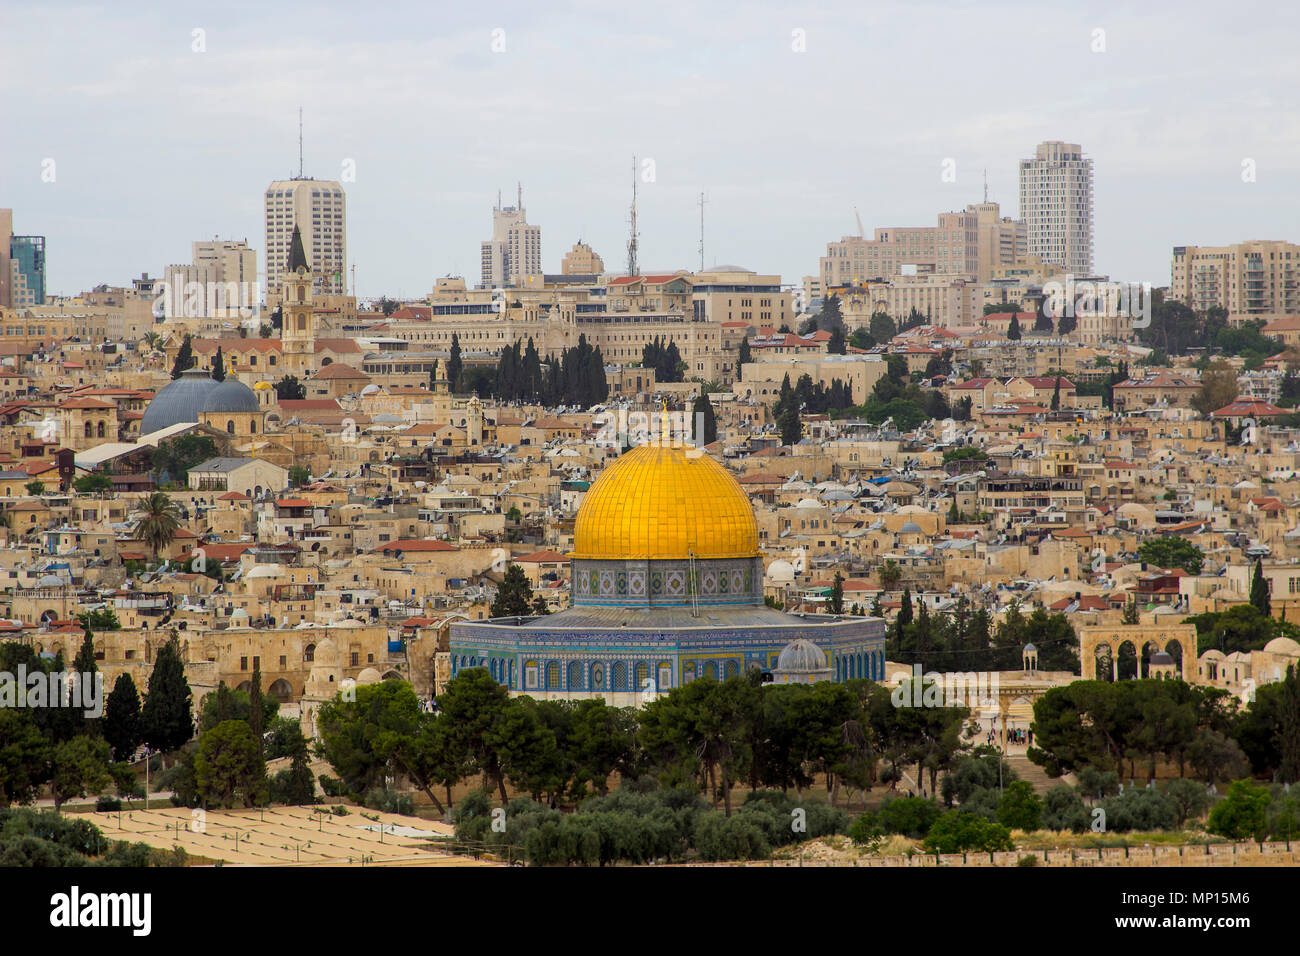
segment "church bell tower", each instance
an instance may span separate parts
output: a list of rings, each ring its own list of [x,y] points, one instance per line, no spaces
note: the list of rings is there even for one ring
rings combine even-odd
[[[310,370],[314,359],[314,331],[315,321],[311,269],[306,256],[299,227],[295,225],[292,237],[287,273],[282,277],[282,304],[281,338],[283,362],[287,371],[298,372]]]

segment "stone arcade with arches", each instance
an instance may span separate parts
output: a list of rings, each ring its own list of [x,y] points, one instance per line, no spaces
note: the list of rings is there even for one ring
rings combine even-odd
[[[1081,675],[1085,680],[1108,680],[1180,677],[1190,683],[1200,683],[1196,665],[1197,635],[1195,625],[1178,623],[1098,626],[1083,627],[1079,630]],[[1123,648],[1131,649],[1133,656],[1120,662]],[[1168,655],[1169,660],[1157,659],[1160,654]],[[1127,673],[1131,664],[1134,672]]]

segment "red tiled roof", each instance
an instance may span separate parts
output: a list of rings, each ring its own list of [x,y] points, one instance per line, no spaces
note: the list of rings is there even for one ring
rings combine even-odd
[[[312,376],[313,380],[344,379],[369,379],[368,375],[342,362],[334,362],[322,368]]]
[[[568,556],[560,552],[552,550],[542,550],[530,554],[514,558],[514,563],[545,563],[566,562],[569,560]]]
[[[1275,406],[1265,401],[1245,399],[1235,401],[1213,412],[1211,417],[1274,417],[1289,414],[1287,410]]]

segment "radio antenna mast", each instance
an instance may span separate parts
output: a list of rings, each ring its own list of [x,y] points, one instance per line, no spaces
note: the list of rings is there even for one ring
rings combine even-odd
[[[700,239],[699,243],[700,263],[700,271],[703,272],[705,267],[704,244],[704,207],[707,201],[704,192],[700,192],[699,197],[698,204],[700,208]]]
[[[298,179],[304,178],[303,171],[303,112],[300,106],[299,113],[299,168]]]
[[[638,238],[637,227],[637,211],[636,207],[637,195],[637,159],[634,154],[632,167],[633,171],[633,180],[632,201],[630,213],[630,236],[627,247],[628,251],[628,276],[639,276],[637,257]]]

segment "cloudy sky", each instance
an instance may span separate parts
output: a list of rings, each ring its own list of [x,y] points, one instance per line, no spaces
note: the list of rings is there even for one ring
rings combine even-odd
[[[1115,278],[1166,284],[1173,244],[1226,244],[1251,238],[1300,240],[1294,217],[1300,188],[1300,54],[1295,43],[1300,12],[1284,4],[1222,3],[1066,4],[1053,12],[1038,2],[770,3],[436,3],[28,3],[0,2],[0,206],[15,209],[15,232],[46,235],[50,292],[71,293],[188,260],[192,239],[244,237],[263,255],[262,195],[268,183],[298,171],[298,107],[305,115],[305,174],[338,180],[350,160],[356,181],[346,182],[349,252],[360,296],[424,296],[440,274],[477,276],[479,242],[489,237],[491,204],[522,180],[529,220],[542,228],[544,269],[558,272],[561,255],[581,236],[615,269],[625,266],[633,154],[652,162],[640,187],[641,265],[651,270],[698,266],[699,192],[706,192],[705,264],[734,263],[794,280],[815,271],[826,242],[855,232],[854,206],[866,226],[934,225],[935,215],[981,199],[986,168],[990,197],[1017,214],[1016,163],[1045,138],[1079,142],[1095,161],[1096,264]],[[955,163],[956,182],[942,180],[945,159]]]

